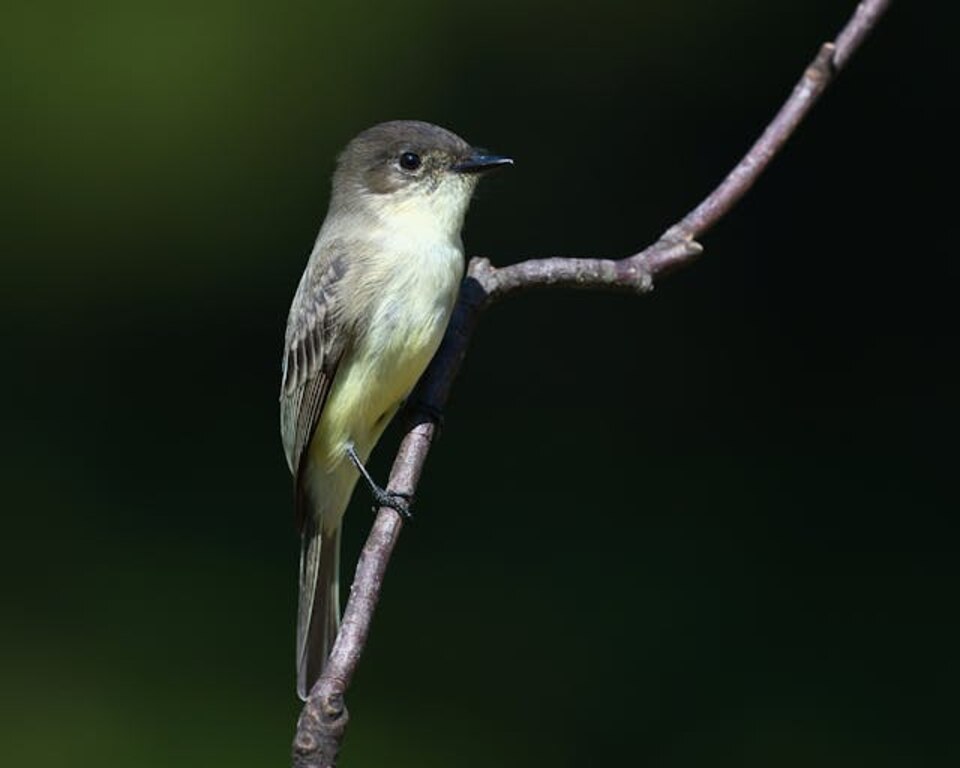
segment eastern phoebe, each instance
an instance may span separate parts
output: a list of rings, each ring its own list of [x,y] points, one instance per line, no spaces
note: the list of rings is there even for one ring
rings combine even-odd
[[[352,140],[340,157],[334,174],[329,208],[291,305],[286,332],[281,393],[281,434],[288,464],[294,478],[296,520],[302,536],[297,641],[298,695],[305,700],[321,672],[339,627],[338,581],[341,520],[361,472],[378,502],[407,515],[406,500],[377,487],[363,466],[385,428],[430,362],[445,332],[465,268],[460,229],[480,173],[513,161],[474,148],[450,131],[424,122],[395,121],[373,126]]]

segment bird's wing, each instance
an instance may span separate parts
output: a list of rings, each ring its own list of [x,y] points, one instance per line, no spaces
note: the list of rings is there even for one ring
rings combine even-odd
[[[297,526],[302,530],[305,513],[300,477],[304,458],[325,404],[332,382],[346,346],[347,329],[343,327],[341,301],[337,291],[348,267],[346,249],[336,242],[321,246],[312,256],[293,302],[287,325],[280,399],[281,411],[281,431],[287,461],[295,481]]]

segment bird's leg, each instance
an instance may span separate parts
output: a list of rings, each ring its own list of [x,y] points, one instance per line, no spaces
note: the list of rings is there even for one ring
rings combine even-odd
[[[394,510],[405,519],[411,519],[410,503],[413,498],[408,494],[386,490],[377,485],[367,470],[356,451],[354,446],[351,442],[347,447],[347,453],[349,458],[366,482],[376,502],[375,510],[380,507],[387,507]]]

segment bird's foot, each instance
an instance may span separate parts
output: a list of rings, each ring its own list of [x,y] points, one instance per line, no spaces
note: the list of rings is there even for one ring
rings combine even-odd
[[[371,490],[375,503],[373,509],[374,513],[384,506],[397,512],[400,516],[406,520],[412,520],[412,513],[410,509],[413,497],[409,494],[401,492],[390,491],[374,486]]]
[[[386,507],[394,510],[403,518],[407,520],[413,518],[410,509],[412,501],[412,496],[406,493],[387,490],[383,489],[374,481],[358,455],[352,443],[347,446],[347,455],[366,482],[375,501],[374,511]]]

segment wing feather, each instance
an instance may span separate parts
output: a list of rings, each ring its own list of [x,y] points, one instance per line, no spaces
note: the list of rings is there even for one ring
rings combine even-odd
[[[347,334],[343,324],[338,288],[348,266],[345,248],[337,241],[318,246],[312,255],[293,301],[287,325],[280,397],[282,438],[288,464],[294,476],[297,501],[297,525],[302,530],[305,511],[300,479],[302,465],[324,406],[345,347]]]

